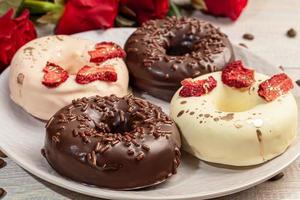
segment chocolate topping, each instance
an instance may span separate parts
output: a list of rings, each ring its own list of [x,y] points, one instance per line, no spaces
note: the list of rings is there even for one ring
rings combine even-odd
[[[178,130],[173,121],[158,107],[144,100],[131,96],[120,98],[113,95],[108,97],[96,97],[73,100],[72,104],[63,108],[50,119],[46,127],[47,132],[44,151],[45,156],[51,166],[59,173],[74,180],[94,185],[116,189],[131,189],[144,187],[159,183],[165,180],[175,172],[180,160],[178,153],[180,145],[180,138]]]
[[[136,87],[156,97],[166,100],[170,100],[174,93],[180,86],[181,79],[190,78],[198,77],[197,76],[222,69],[228,63],[233,60],[233,52],[232,47],[227,37],[216,28],[209,23],[195,18],[176,18],[172,17],[161,20],[152,20],[145,23],[132,34],[125,44],[125,50],[127,53],[126,63],[133,79],[132,84]]]

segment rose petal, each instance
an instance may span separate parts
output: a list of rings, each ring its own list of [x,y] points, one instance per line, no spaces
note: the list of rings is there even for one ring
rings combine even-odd
[[[13,14],[13,10],[11,8],[7,13],[0,17],[0,25],[1,29],[0,36],[0,47],[1,51],[0,58],[0,72],[4,70],[10,63],[15,52],[23,45],[33,39],[37,37],[37,35],[33,24],[29,19],[29,13],[26,9],[23,12],[18,18],[12,19]]]
[[[117,15],[118,9],[118,0],[69,0],[66,4],[64,13],[59,22],[54,33],[59,34],[70,34],[78,32],[86,31],[94,29],[108,28],[114,26],[114,21]]]

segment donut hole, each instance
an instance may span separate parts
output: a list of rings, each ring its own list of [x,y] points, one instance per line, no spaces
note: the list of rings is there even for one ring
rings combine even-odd
[[[109,124],[110,130],[111,128],[112,133],[120,133],[122,134],[126,132],[131,132],[133,130],[132,125],[132,123],[127,119],[126,118],[124,122],[122,122],[119,120],[115,120],[113,123]]]
[[[121,119],[120,115],[116,112],[114,112],[114,116],[109,117],[105,119],[105,120],[101,122],[105,124],[109,127],[110,133],[116,134],[118,133],[123,134],[127,132],[127,133],[133,131],[134,128],[133,127],[134,122],[132,118],[129,114],[124,113],[124,118]],[[95,126],[96,130],[100,132],[103,131],[102,127],[99,127]]]
[[[177,39],[176,37],[177,40],[173,42],[171,40],[170,44],[171,45],[166,48],[166,54],[170,56],[182,56],[186,54],[188,54],[194,51],[194,47],[196,43],[197,44],[200,39],[198,36],[194,35],[188,35],[184,34],[181,39]]]
[[[86,65],[87,61],[88,60],[84,59],[82,53],[74,51],[70,52],[63,52],[59,54],[55,60],[50,61],[60,66],[66,70],[70,75],[76,75],[79,70],[85,65]]]
[[[251,95],[250,96],[248,88],[247,90],[240,90],[234,89],[224,86],[217,99],[215,104],[218,111],[227,112],[241,112],[249,110],[253,108],[258,105],[260,101],[259,100],[256,95]]]

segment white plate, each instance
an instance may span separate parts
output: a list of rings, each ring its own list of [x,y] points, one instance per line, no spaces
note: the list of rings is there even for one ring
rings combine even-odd
[[[174,176],[168,181],[158,186],[146,189],[133,191],[117,191],[89,186],[69,180],[59,175],[52,169],[41,155],[40,151],[43,146],[45,133],[44,124],[40,121],[34,118],[12,102],[9,97],[8,82],[8,69],[0,76],[0,127],[1,131],[0,138],[0,148],[12,159],[19,165],[33,174],[47,181],[70,190],[97,197],[113,199],[184,199],[200,199],[218,197],[240,191],[249,188],[266,180],[282,170],[294,161],[300,153],[300,141],[299,137],[284,154],[262,165],[253,167],[237,168],[222,168],[205,163],[194,158],[186,154],[183,155],[183,161],[178,171],[178,174]],[[109,40],[114,41],[122,45],[133,29],[111,29],[105,32],[93,31],[77,34],[78,36],[98,41],[105,40]],[[268,74],[277,73],[278,69],[267,63],[262,59],[241,48],[236,48],[238,58],[242,58],[249,66],[254,66],[257,70]],[[151,101],[162,106],[168,111],[166,103],[147,96]]]

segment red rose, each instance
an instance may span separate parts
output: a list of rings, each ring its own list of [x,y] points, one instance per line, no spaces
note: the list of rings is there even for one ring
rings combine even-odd
[[[37,37],[36,31],[33,24],[29,19],[29,14],[28,10],[24,10],[22,14],[18,18],[12,19],[13,14],[13,10],[11,8],[7,13],[0,17],[0,47],[1,51],[0,56],[0,72],[4,70],[10,63],[13,56],[18,49],[23,45],[33,39]]]
[[[211,14],[216,15],[226,16],[232,19],[232,20],[236,20],[239,16],[244,8],[247,4],[247,0],[204,0],[207,9],[206,11]]]
[[[56,28],[55,33],[58,34],[68,34],[102,28],[108,28],[114,26],[114,21],[117,15],[118,9],[118,0],[68,0],[65,6],[64,12]]]
[[[169,0],[121,0],[121,4],[125,5],[133,11],[134,11],[137,17],[139,24],[141,24],[146,21],[151,19],[164,18],[166,15],[169,9]]]

